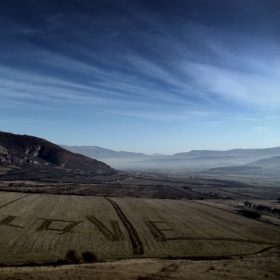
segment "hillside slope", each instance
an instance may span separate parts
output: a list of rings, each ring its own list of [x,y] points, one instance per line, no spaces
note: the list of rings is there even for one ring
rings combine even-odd
[[[280,147],[273,147],[275,148],[255,149],[242,149],[220,150],[193,150],[189,152],[181,153],[174,154],[172,157],[177,158],[186,158],[207,157],[239,157],[254,158],[258,159],[271,157],[276,156],[280,156]]]
[[[99,147],[97,146],[76,146],[60,145],[61,147],[74,153],[77,153],[82,154],[89,157],[97,159],[113,158],[120,159],[144,159],[149,158],[149,156],[142,153],[137,153],[122,151],[116,151]]]
[[[25,135],[18,135],[4,132],[0,132],[0,165],[4,166],[11,165],[17,165],[21,166],[28,165],[47,165],[57,167],[72,169],[78,169],[91,170],[103,173],[115,172],[111,167],[104,163],[79,154],[75,154],[62,148],[61,147],[46,140],[36,137]]]
[[[265,158],[255,161],[249,163],[246,165],[252,165],[264,167],[273,167],[280,166],[280,156],[276,156],[276,157]]]

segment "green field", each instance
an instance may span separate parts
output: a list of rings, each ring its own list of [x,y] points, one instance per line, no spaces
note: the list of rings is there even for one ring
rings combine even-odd
[[[265,248],[280,245],[280,227],[244,217],[236,214],[191,201],[126,198],[114,198],[48,195],[44,194],[27,194],[3,192],[0,195],[0,261],[5,262],[39,260],[54,260],[64,257],[67,249],[74,249],[79,253],[89,250],[95,252],[99,259],[140,257],[193,256],[219,256],[255,253]]]

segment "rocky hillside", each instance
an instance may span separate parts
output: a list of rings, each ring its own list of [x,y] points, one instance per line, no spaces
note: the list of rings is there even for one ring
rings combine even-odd
[[[23,166],[28,165],[45,165],[63,168],[91,170],[101,173],[112,173],[115,171],[111,167],[104,163],[87,157],[82,155],[73,153],[64,149],[59,146],[41,138],[25,135],[18,135],[10,133],[0,132],[0,165],[4,166],[13,165]]]

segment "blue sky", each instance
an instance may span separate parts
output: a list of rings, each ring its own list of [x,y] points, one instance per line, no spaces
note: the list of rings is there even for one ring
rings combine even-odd
[[[97,145],[105,148],[138,152],[171,154],[196,149],[209,149],[222,150],[234,148],[259,148],[280,146],[280,2],[276,0],[164,0],[142,1],[78,0],[59,1],[27,0],[0,1],[0,130],[14,133],[38,136],[58,144],[77,145]]]

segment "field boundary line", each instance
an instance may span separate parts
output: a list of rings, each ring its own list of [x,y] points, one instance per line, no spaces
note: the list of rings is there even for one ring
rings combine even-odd
[[[108,198],[105,198],[113,207],[121,220],[126,229],[128,233],[133,250],[133,254],[142,255],[144,252],[144,248],[141,240],[137,232],[131,223],[127,218],[117,203],[112,200]]]
[[[1,206],[0,205],[0,209],[10,204],[19,200],[28,196],[30,195],[26,195],[21,197],[20,197],[9,202]]]

